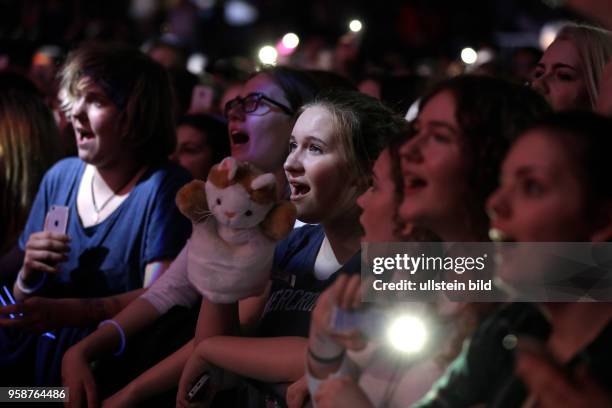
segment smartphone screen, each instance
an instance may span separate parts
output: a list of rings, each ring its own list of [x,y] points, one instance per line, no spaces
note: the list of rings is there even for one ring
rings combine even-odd
[[[191,103],[189,110],[190,113],[194,113],[209,112],[213,104],[214,96],[214,91],[211,87],[203,85],[196,85],[193,89]]]
[[[385,333],[389,318],[388,314],[384,311],[373,307],[367,309],[351,310],[345,310],[336,306],[332,312],[332,318],[331,323],[334,330],[338,332],[348,332],[356,329],[373,336]]]
[[[46,217],[45,226],[44,230],[46,231],[58,233],[65,234],[67,230],[68,219],[69,213],[69,208],[64,206],[60,206],[52,205]]]

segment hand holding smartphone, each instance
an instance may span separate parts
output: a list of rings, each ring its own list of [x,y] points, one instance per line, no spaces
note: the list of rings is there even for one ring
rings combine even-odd
[[[334,307],[332,314],[332,328],[336,331],[342,333],[350,332],[357,329],[371,338],[377,338],[385,335],[384,334],[388,318],[387,314],[382,310],[374,307],[366,309],[353,310],[349,310],[338,307]]]
[[[68,221],[69,213],[69,208],[65,206],[60,206],[52,205],[51,208],[47,214],[45,222],[44,230],[47,231],[56,233],[65,234],[67,230]]]
[[[44,281],[44,273],[58,273],[57,265],[67,259],[67,254],[70,250],[69,243],[70,238],[66,234],[68,224],[69,208],[64,206],[52,205],[46,216],[43,231],[31,233],[26,244],[23,266],[17,280],[17,285],[21,284],[20,289],[25,293],[32,293],[36,290],[41,287]],[[49,236],[49,232],[55,235]]]

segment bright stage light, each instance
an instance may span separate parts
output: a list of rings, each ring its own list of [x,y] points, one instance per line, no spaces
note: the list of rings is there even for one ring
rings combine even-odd
[[[415,353],[421,351],[424,347],[427,341],[428,335],[424,322],[419,318],[412,316],[402,316],[393,320],[387,332],[387,338],[394,348],[401,351],[409,353]]]
[[[283,46],[288,49],[293,49],[297,47],[299,43],[299,37],[294,33],[288,33],[283,36],[282,41]]]
[[[350,31],[354,32],[356,33],[361,31],[363,27],[363,26],[362,22],[356,19],[351,21],[350,20],[349,27]]]
[[[473,48],[467,47],[461,51],[461,58],[464,63],[469,65],[473,64],[477,61],[478,55],[477,53]]]
[[[206,66],[208,62],[206,56],[200,53],[194,53],[188,58],[187,65],[187,70],[195,75],[199,75],[203,73]]]
[[[273,65],[277,63],[278,53],[274,46],[267,45],[262,47],[259,51],[258,55],[259,59],[263,64],[268,65]]]

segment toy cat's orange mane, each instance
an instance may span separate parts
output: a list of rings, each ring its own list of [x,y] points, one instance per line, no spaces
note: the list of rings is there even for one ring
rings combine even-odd
[[[252,182],[255,178],[264,173],[248,163],[240,163],[233,178],[229,181],[230,169],[224,166],[218,165],[213,166],[209,173],[207,181],[220,188],[226,188],[231,185],[236,184],[240,184],[248,193],[251,200],[259,204],[268,204],[276,201],[276,190],[274,187],[255,190],[251,187]]]

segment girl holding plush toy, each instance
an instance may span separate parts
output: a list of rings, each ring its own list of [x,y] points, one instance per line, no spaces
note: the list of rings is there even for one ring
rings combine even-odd
[[[305,352],[311,311],[319,295],[341,272],[354,273],[359,272],[360,260],[359,254],[361,230],[358,220],[360,212],[355,199],[370,186],[372,163],[390,138],[404,131],[407,124],[373,98],[354,92],[336,92],[321,97],[303,108],[295,124],[289,144],[289,155],[283,166],[291,188],[291,201],[297,209],[298,220],[319,225],[306,225],[293,231],[277,247],[274,256],[273,281],[269,291],[257,299],[249,300],[250,314],[259,317],[255,337],[240,337],[237,302],[221,304],[205,297],[200,314],[198,333],[202,338],[184,369],[177,396],[177,406],[187,405],[186,395],[190,388],[210,365],[266,383],[286,383],[296,380],[303,375],[304,367],[303,357]],[[212,389],[217,388],[219,379],[213,375]],[[283,396],[272,392],[272,398]]]
[[[281,168],[288,149],[280,146],[286,146],[294,119],[292,114],[315,95],[318,89],[312,78],[303,71],[281,67],[261,71],[245,83],[240,97],[228,102],[225,112],[229,122],[229,133],[233,158],[250,162],[252,167],[236,161],[226,161],[224,165],[214,168],[210,180],[211,193],[207,195],[215,199],[207,206],[214,211],[217,198],[227,205],[225,198],[213,196],[212,190],[226,190],[236,198],[240,197],[239,185],[248,187],[263,171],[268,174],[259,179],[261,192],[251,194],[252,198],[241,202],[246,203],[265,201],[269,204],[276,203],[276,196],[283,196],[287,183]],[[143,332],[157,321],[175,305],[190,307],[197,305],[200,295],[196,288],[201,289],[200,283],[193,284],[187,278],[188,258],[198,258],[198,251],[188,251],[187,245],[169,268],[143,296],[129,305],[113,319],[121,329],[122,337],[115,327],[102,327],[69,350],[64,357],[62,366],[64,384],[71,387],[71,402],[75,404],[98,399],[98,389],[90,368],[89,362],[111,354],[127,343],[129,348],[130,339]],[[190,341],[172,355],[143,373],[109,398],[104,402],[115,405],[132,405],[175,387],[185,362],[193,349],[194,342]],[[177,198],[184,213],[196,223],[207,216],[203,183],[196,183],[187,186]],[[192,239],[198,240],[197,236],[206,232],[206,223],[200,223]],[[217,253],[214,260],[229,263],[231,257],[226,254]],[[222,212],[208,218],[209,222],[219,215],[221,223],[226,215]],[[258,279],[252,287],[257,292],[263,290]],[[191,259],[196,263],[206,263],[205,259]],[[227,209],[223,212],[242,212],[237,209]],[[225,278],[224,285],[235,282]],[[271,185],[271,172],[276,186]],[[252,209],[251,220],[257,215]],[[221,294],[225,291],[217,288],[216,292]],[[217,263],[217,269],[224,267]],[[234,200],[237,205],[242,200]],[[259,224],[260,220],[250,226]]]

